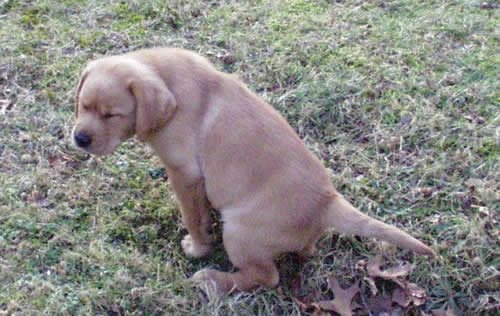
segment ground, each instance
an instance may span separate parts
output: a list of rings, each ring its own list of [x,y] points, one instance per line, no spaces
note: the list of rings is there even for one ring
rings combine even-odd
[[[304,308],[304,302],[330,299],[334,296],[327,285],[328,275],[333,274],[345,288],[360,279],[359,303],[369,302],[370,289],[360,265],[381,252],[392,266],[406,261],[414,267],[408,279],[427,291],[424,305],[408,307],[403,313],[413,315],[446,307],[457,315],[493,314],[500,304],[499,244],[499,121],[498,38],[499,13],[496,1],[454,0],[432,1],[394,0],[180,1],[1,0],[0,5],[0,265],[0,314],[120,314],[295,315],[319,312],[313,308]],[[202,267],[232,269],[221,245],[208,259],[192,259],[183,254],[179,245],[185,232],[165,171],[149,149],[135,140],[124,143],[114,154],[100,159],[77,151],[69,138],[74,118],[74,92],[80,71],[91,59],[159,45],[192,49],[209,58],[221,70],[238,75],[248,86],[282,113],[313,152],[326,164],[337,189],[367,214],[400,227],[433,247],[440,255],[434,260],[366,239],[326,232],[318,244],[319,255],[303,264],[291,255],[278,258],[282,279],[278,288],[222,298],[209,297],[185,280]],[[391,293],[393,284],[379,279],[376,284],[382,293]]]

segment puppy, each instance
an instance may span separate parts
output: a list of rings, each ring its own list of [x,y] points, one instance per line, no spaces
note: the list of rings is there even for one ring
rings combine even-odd
[[[235,77],[218,71],[204,58],[192,52],[173,48],[162,48],[137,51],[119,56],[107,57],[91,62],[82,73],[76,92],[76,106],[77,120],[73,130],[74,143],[80,148],[92,154],[103,155],[111,153],[120,143],[134,135],[151,146],[164,163],[180,206],[183,221],[188,232],[182,242],[184,253],[194,257],[201,257],[208,254],[212,246],[211,225],[208,210],[212,207],[220,211],[223,224],[223,242],[231,262],[238,268],[237,272],[230,273],[209,269],[198,271],[191,279],[214,285],[219,292],[248,291],[258,286],[275,287],[280,278],[273,259],[283,252],[294,252],[303,257],[309,257],[315,253],[315,243],[323,231],[332,228],[340,232],[381,239],[421,254],[433,256],[433,250],[399,229],[366,216],[355,208],[334,189],[323,165],[306,147],[295,132],[279,113],[253,93]]]

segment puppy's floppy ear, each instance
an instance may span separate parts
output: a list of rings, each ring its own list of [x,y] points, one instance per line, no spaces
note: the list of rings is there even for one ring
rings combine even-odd
[[[136,134],[141,141],[145,141],[150,134],[164,127],[175,112],[177,106],[175,98],[163,81],[159,78],[153,78],[132,79],[129,83],[129,88],[135,97],[136,99]]]
[[[83,72],[81,76],[80,75],[79,83],[78,83],[75,95],[75,115],[77,118],[78,114],[79,96],[83,85],[86,78],[87,78],[89,71],[89,67],[86,67]]]

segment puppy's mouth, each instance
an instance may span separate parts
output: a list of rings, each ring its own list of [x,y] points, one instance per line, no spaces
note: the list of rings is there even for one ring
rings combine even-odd
[[[104,156],[110,154],[114,151],[116,147],[112,148],[106,147],[97,147],[97,146],[94,148],[79,148],[82,150],[90,154],[97,156]]]
[[[99,146],[95,146],[91,148],[82,148],[78,146],[75,146],[80,150],[96,156],[105,156],[111,154],[115,150],[117,146],[111,146],[113,147],[107,146],[103,147]]]
[[[120,143],[121,142],[111,142],[113,143],[104,144],[106,145],[96,143],[95,145],[89,147],[83,148],[77,145],[76,147],[81,150],[93,155],[98,156],[104,156],[113,153]]]
[[[73,143],[78,149],[93,155],[100,156],[104,156],[110,154],[118,147],[121,142],[118,140],[114,140],[107,142],[102,142],[95,138],[87,135],[81,132],[77,132],[73,131]]]

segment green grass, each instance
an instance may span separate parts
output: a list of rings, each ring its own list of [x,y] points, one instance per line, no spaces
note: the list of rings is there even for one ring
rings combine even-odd
[[[320,255],[302,265],[288,255],[279,260],[282,280],[278,289],[236,295],[221,299],[208,298],[185,280],[201,267],[216,267],[227,271],[231,267],[221,245],[208,259],[190,259],[181,252],[180,243],[185,231],[172,193],[159,161],[148,148],[133,140],[122,145],[115,154],[100,159],[78,152],[71,143],[70,132],[74,120],[73,95],[80,71],[91,59],[146,47],[171,46],[192,49],[209,58],[219,69],[239,75],[250,87],[281,112],[313,151],[331,171],[334,185],[366,213],[407,230],[439,251],[440,257],[434,261],[396,249],[384,250],[390,262],[408,261],[416,267],[409,277],[430,295],[425,305],[405,310],[409,316],[448,305],[459,315],[491,314],[500,305],[499,188],[499,65],[498,6],[495,2],[457,0],[439,1],[382,0],[364,1],[267,1],[163,1],[5,0],[0,2],[0,210],[0,313],[46,314],[131,314],[292,315],[303,313],[296,301],[307,296],[319,301],[333,297],[326,287],[328,273],[334,272],[345,285],[365,275],[354,268],[359,260],[366,260],[385,249],[377,241],[327,234],[319,242]],[[367,284],[361,281],[363,299],[371,295]],[[299,277],[301,284],[299,292],[293,285]],[[381,288],[391,290],[382,281]]]

